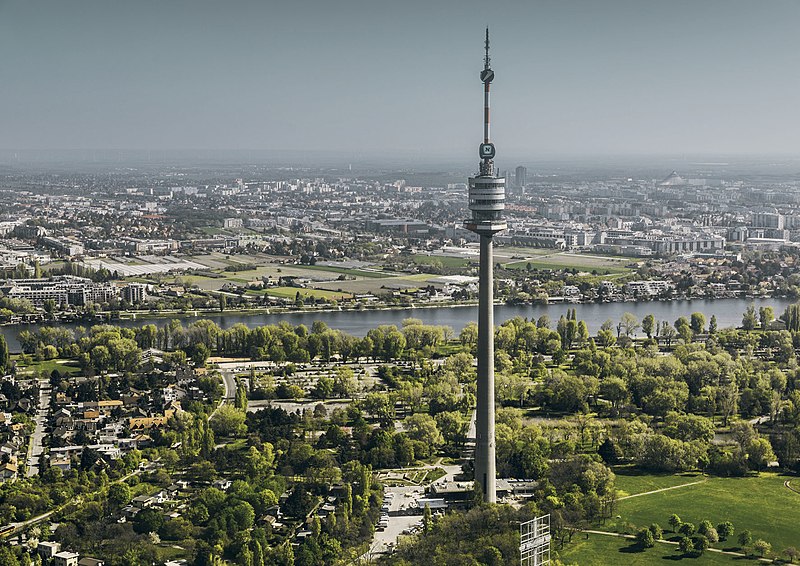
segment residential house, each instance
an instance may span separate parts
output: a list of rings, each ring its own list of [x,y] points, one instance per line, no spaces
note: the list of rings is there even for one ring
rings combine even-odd
[[[73,552],[67,551],[63,551],[54,555],[53,560],[53,566],[78,566],[79,554]]]

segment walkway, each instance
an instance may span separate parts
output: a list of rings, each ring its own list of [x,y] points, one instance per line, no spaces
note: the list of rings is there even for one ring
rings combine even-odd
[[[703,479],[701,480],[678,485],[635,494],[622,497],[618,498],[618,501],[620,501],[632,498],[649,495],[690,486],[695,485],[706,482],[708,479]]]

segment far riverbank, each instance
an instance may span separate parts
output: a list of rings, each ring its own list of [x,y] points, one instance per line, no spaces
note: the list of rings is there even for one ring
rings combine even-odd
[[[143,316],[113,320],[109,323],[124,327],[137,327],[150,323],[163,326],[175,319],[187,324],[200,319],[209,319],[225,329],[240,323],[252,328],[286,321],[293,325],[304,324],[310,328],[314,321],[321,320],[330,327],[357,336],[364,336],[371,329],[383,324],[401,325],[405,318],[417,318],[428,324],[450,326],[458,333],[467,323],[477,320],[477,307],[472,305],[432,306],[354,310],[259,312],[249,314],[241,312],[201,312],[196,315]],[[495,323],[499,324],[516,316],[535,320],[544,315],[549,316],[553,324],[569,309],[575,309],[577,318],[585,321],[591,334],[595,334],[605,320],[619,321],[624,312],[631,312],[640,320],[650,313],[658,320],[666,320],[672,323],[681,316],[688,316],[695,312],[702,312],[708,320],[715,315],[720,328],[740,326],[743,312],[753,303],[757,309],[763,306],[772,306],[777,316],[797,300],[786,298],[730,298],[726,299],[683,299],[666,301],[531,305],[495,305]],[[18,333],[23,330],[34,330],[51,324],[14,324],[0,327],[0,331],[5,337],[12,352],[20,352]],[[86,327],[90,323],[80,321],[55,324],[69,328]]]

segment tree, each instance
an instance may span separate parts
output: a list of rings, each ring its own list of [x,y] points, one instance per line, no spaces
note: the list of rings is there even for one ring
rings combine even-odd
[[[422,442],[434,450],[444,443],[444,439],[437,426],[435,418],[427,414],[418,413],[410,416],[405,419],[405,427],[407,435],[410,439]]]
[[[108,502],[116,507],[121,507],[128,504],[131,500],[132,496],[131,491],[128,485],[122,482],[111,484],[108,493]]]
[[[134,519],[133,526],[134,531],[141,534],[156,532],[161,528],[164,523],[164,517],[161,511],[153,509],[143,509],[137,513]]]
[[[679,550],[684,554],[688,554],[693,552],[694,548],[693,541],[687,536],[685,536],[680,539],[679,544]]]
[[[655,544],[655,540],[654,536],[652,532],[649,528],[642,528],[637,532],[636,539],[638,545],[642,548],[652,548]]]
[[[448,445],[458,448],[462,446],[466,440],[469,423],[460,412],[454,411],[447,411],[436,414],[435,418],[436,424],[441,433],[444,440]]]
[[[656,322],[654,316],[651,314],[647,314],[642,320],[641,326],[643,331],[646,335],[648,339],[652,338],[652,335],[655,330],[656,326]]]
[[[692,536],[696,532],[695,524],[686,522],[682,524],[679,528],[679,532],[685,536],[688,537]]]
[[[749,547],[752,543],[752,533],[748,530],[744,530],[739,533],[737,540],[741,548],[745,548]]]
[[[459,339],[462,345],[468,346],[472,346],[476,344],[477,340],[478,332],[478,328],[477,323],[473,322],[469,322],[463,328],[459,335]]]
[[[759,309],[759,319],[762,330],[767,330],[771,322],[775,319],[775,315],[774,310],[771,306],[764,306]]]
[[[746,331],[750,331],[754,329],[758,326],[758,320],[755,309],[755,305],[751,304],[747,308],[743,316],[742,323],[742,329]]]
[[[800,557],[800,551],[795,547],[791,546],[784,549],[783,554],[785,554],[787,558],[790,563],[796,563]]]
[[[4,336],[0,334],[0,375],[4,374],[8,370],[10,366],[9,362],[10,358],[8,346]]]
[[[210,421],[211,427],[216,435],[223,436],[234,436],[246,432],[246,427],[245,423],[246,417],[245,413],[233,406],[229,405],[223,405],[217,409],[217,411],[214,416]]]
[[[710,545],[707,537],[703,535],[700,535],[693,537],[692,542],[693,542],[694,550],[696,554],[701,555],[704,551],[708,549]]]
[[[243,381],[237,379],[237,387],[235,397],[235,407],[241,411],[246,412],[247,410],[248,400],[247,389]]]
[[[423,514],[423,532],[427,534],[432,530],[433,524],[432,513],[429,505],[426,502]]]
[[[631,336],[635,331],[640,326],[637,317],[633,314],[629,312],[626,312],[622,315],[620,323],[621,327],[624,331],[626,336]]]
[[[656,523],[654,523],[650,525],[649,529],[653,535],[653,536],[656,541],[662,539],[663,537],[663,531],[660,525]]]
[[[726,521],[727,522],[720,523],[717,527],[717,531],[719,536],[721,540],[725,540],[733,536],[734,532],[734,526],[732,522]]]
[[[676,514],[672,514],[669,519],[668,522],[673,532],[676,533],[678,532],[678,529],[682,523],[681,518]]]
[[[709,324],[709,334],[713,334],[712,335],[716,333],[718,329],[718,323],[716,315],[712,315]]]
[[[705,328],[706,319],[704,314],[700,312],[695,312],[691,314],[690,326],[694,334],[702,334]]]
[[[762,539],[757,539],[752,545],[754,550],[759,553],[761,557],[763,557],[772,550],[771,544],[766,541]]]

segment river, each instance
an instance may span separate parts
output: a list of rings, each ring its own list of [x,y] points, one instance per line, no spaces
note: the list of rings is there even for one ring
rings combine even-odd
[[[702,312],[708,321],[715,314],[720,328],[740,325],[743,313],[750,304],[755,304],[757,310],[760,306],[773,306],[777,317],[781,315],[785,308],[795,301],[785,298],[763,299],[705,299],[641,302],[603,303],[568,305],[496,305],[495,310],[495,323],[500,324],[506,320],[518,316],[534,319],[546,314],[551,318],[553,325],[568,308],[575,308],[578,319],[586,321],[591,334],[596,333],[603,322],[610,319],[616,324],[625,312],[631,312],[641,320],[646,314],[653,314],[657,321],[666,320],[672,323],[681,316],[688,316],[694,312]],[[337,311],[325,312],[295,312],[276,314],[247,314],[223,313],[204,314],[201,318],[212,320],[225,329],[239,322],[252,327],[285,321],[293,325],[304,324],[310,328],[314,321],[322,320],[332,328],[357,336],[364,336],[368,330],[382,324],[393,324],[399,327],[405,318],[417,318],[428,324],[451,326],[457,334],[468,322],[477,320],[477,306],[453,307],[413,308],[398,310]],[[0,331],[5,337],[12,352],[21,351],[17,335],[22,329],[35,330],[42,325],[21,325],[0,326]],[[170,318],[140,318],[133,320],[114,321],[117,326],[137,327],[150,322],[163,327]],[[192,317],[181,317],[186,326],[196,319]],[[78,323],[67,323],[62,326],[74,328],[82,325]]]

